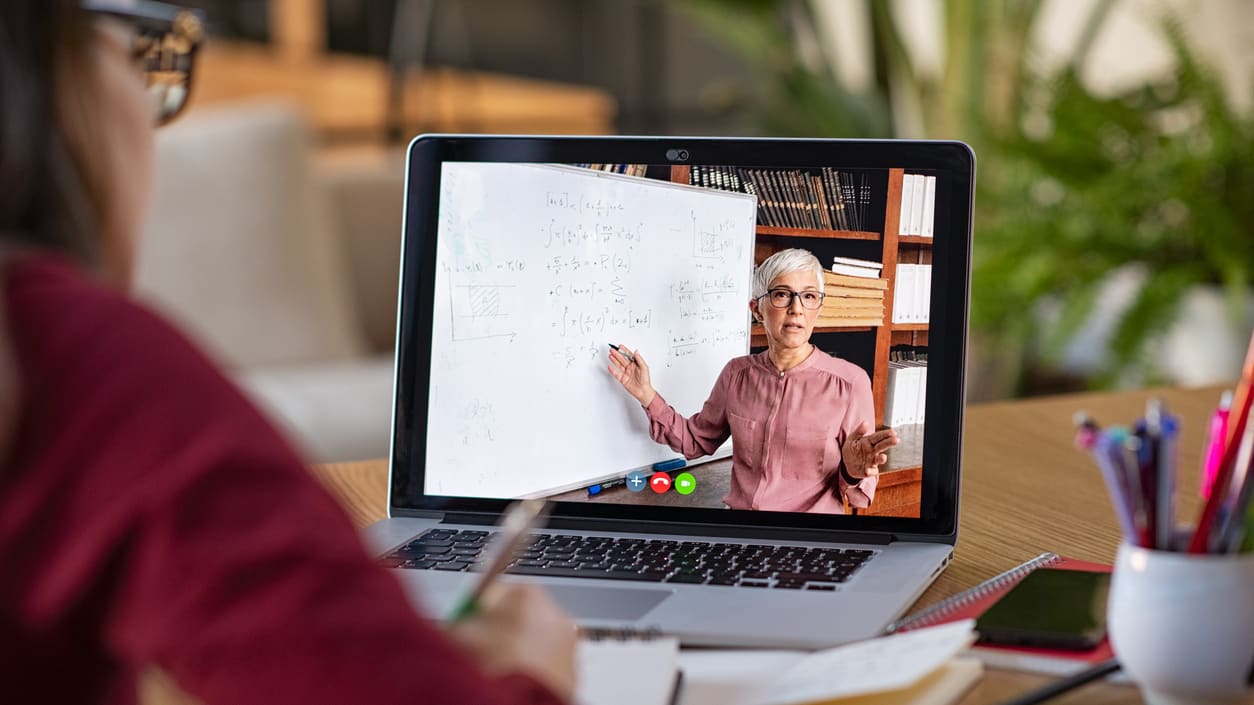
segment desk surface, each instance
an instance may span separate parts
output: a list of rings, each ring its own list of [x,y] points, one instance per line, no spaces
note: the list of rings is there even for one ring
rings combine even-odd
[[[1071,448],[1072,416],[1077,409],[1085,409],[1101,422],[1112,425],[1128,423],[1143,413],[1145,400],[1156,395],[1184,420],[1180,446],[1182,476],[1179,481],[1181,517],[1193,517],[1199,506],[1195,494],[1205,426],[1220,394],[1218,387],[1187,390],[1158,390],[1072,395],[970,406],[967,412],[961,496],[960,534],[953,563],[915,605],[912,612],[964,589],[1042,552],[1053,551],[1070,557],[1110,563],[1114,558],[1120,536],[1099,475],[1085,455]],[[386,516],[386,464],[382,460],[317,466],[314,473],[339,497],[356,523],[363,526]],[[1048,682],[1048,677],[991,670],[963,704],[995,703]],[[1050,702],[1103,704],[1142,702],[1131,686],[1099,684]]]

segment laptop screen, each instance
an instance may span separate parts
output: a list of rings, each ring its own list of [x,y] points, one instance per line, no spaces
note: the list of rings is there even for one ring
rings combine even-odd
[[[691,157],[723,151],[706,145],[653,150],[654,159],[609,161],[486,159],[483,148],[465,156],[438,137],[439,158],[411,159],[402,296],[392,508],[487,508],[518,497],[547,497],[573,516],[853,528],[919,524],[945,516],[956,488],[972,174],[921,149],[877,166],[863,159],[751,163],[742,156],[701,162]]]

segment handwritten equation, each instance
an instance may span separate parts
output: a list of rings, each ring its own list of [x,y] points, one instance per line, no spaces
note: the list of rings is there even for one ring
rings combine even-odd
[[[726,328],[720,327],[704,333],[668,331],[667,363],[668,367],[677,360],[698,355],[705,348],[724,345],[728,343],[742,344],[747,340],[748,332],[744,327],[732,327]]]
[[[642,221],[630,225],[601,222],[564,224],[554,217],[542,228],[543,246],[546,249],[576,247],[585,247],[591,245],[608,245],[612,243],[641,242],[645,226]]]

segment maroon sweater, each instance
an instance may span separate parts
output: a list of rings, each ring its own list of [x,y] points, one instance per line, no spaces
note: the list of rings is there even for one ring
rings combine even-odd
[[[267,422],[202,354],[165,322],[56,257],[17,260],[8,270],[2,290],[21,386],[21,418],[11,458],[0,459],[0,701],[18,703],[133,703],[137,670],[157,664],[208,704],[556,703],[555,696],[527,676],[489,679],[435,627],[414,614],[394,579],[371,561],[346,517]]]

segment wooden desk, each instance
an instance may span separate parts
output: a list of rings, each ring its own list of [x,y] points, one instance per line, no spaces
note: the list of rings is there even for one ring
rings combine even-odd
[[[1219,388],[1072,395],[970,406],[967,414],[959,539],[953,563],[912,609],[920,609],[1047,550],[1092,561],[1112,562],[1120,536],[1099,475],[1085,455],[1071,448],[1073,411],[1084,409],[1106,424],[1126,423],[1143,413],[1145,401],[1155,394],[1184,419],[1180,448],[1182,475],[1179,481],[1181,516],[1192,517],[1199,508],[1195,496],[1205,425],[1219,397]],[[386,515],[386,465],[382,460],[315,467],[315,473],[342,501],[356,523],[363,526]],[[995,703],[1048,682],[1048,677],[992,670],[963,702],[970,705]],[[1101,684],[1085,688],[1052,702],[1104,704],[1141,702],[1138,692],[1130,686]]]

